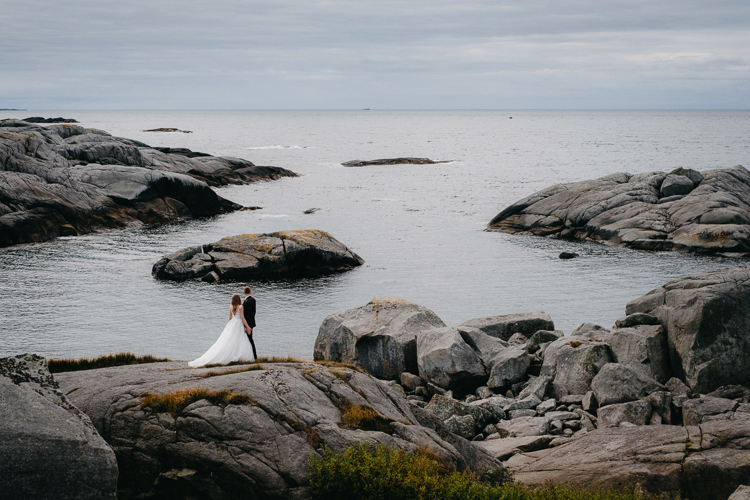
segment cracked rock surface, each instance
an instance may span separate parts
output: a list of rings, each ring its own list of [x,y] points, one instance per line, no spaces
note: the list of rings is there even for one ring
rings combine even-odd
[[[447,432],[441,422],[431,422],[429,415],[416,416],[408,402],[377,379],[354,370],[311,363],[264,363],[262,370],[240,371],[244,366],[191,369],[181,362],[170,362],[63,373],[56,375],[64,392],[79,387],[69,395],[71,400],[90,417],[97,429],[114,450],[120,467],[118,498],[161,498],[173,496],[196,498],[309,498],[307,465],[309,456],[318,454],[323,445],[338,451],[351,444],[365,443],[380,444],[412,450],[426,448],[460,469],[480,470],[500,467],[499,462],[471,443]],[[203,399],[193,403],[177,414],[157,412],[142,404],[141,396],[147,392],[163,394],[196,387],[214,391],[226,390],[252,397],[251,403],[217,406]],[[374,410],[386,424],[386,432],[345,426],[341,415],[349,405],[359,405]]]
[[[199,279],[210,281],[217,279],[240,279],[262,276],[285,276],[327,274],[349,270],[364,264],[364,260],[325,231],[311,230],[294,230],[263,234],[245,234],[223,238],[217,242],[186,248],[165,256],[153,265],[152,274],[158,278],[174,280]]]
[[[24,243],[42,242],[61,236],[72,236],[109,228],[122,228],[135,225],[167,222],[186,217],[214,215],[243,208],[218,196],[209,186],[247,183],[297,175],[279,167],[260,167],[239,158],[215,157],[181,148],[153,148],[141,142],[113,136],[104,131],[67,124],[63,125],[41,126],[14,119],[0,120],[0,247]]]
[[[487,229],[491,231],[548,236],[565,239],[598,241],[644,250],[670,250],[703,253],[746,254],[750,252],[750,172],[740,165],[734,167],[709,170],[702,174],[694,170],[680,168],[670,173],[652,172],[633,175],[624,173],[612,174],[599,179],[555,185],[533,194],[509,206],[489,222]]]
[[[118,469],[113,451],[95,430],[89,418],[75,407],[61,391],[47,368],[45,358],[29,354],[0,359],[0,495],[4,498],[43,498],[92,500],[97,499],[115,499]]]

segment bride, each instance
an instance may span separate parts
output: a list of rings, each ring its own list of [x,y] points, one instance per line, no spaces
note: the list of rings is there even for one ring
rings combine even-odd
[[[244,329],[244,325],[242,319],[243,309],[240,295],[234,294],[231,300],[229,320],[223,331],[215,343],[200,357],[188,363],[190,367],[195,368],[204,366],[208,364],[226,364],[237,361],[252,361],[254,358],[252,348]]]

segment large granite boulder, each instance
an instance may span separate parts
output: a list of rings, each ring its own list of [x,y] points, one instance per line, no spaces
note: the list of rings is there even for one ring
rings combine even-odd
[[[443,388],[452,390],[470,386],[475,387],[486,381],[487,375],[486,369],[478,355],[465,341],[457,329],[448,327],[444,327],[420,332],[417,338],[417,361],[420,378]]]
[[[588,339],[582,336],[561,338],[551,343],[544,353],[544,359],[541,369],[541,375],[552,378],[553,395],[558,399],[569,395],[585,395],[591,388],[591,382],[602,367],[614,361],[609,346],[600,339]]]
[[[617,427],[626,422],[630,424],[642,426],[648,424],[651,418],[653,409],[651,404],[647,401],[643,400],[639,400],[616,404],[611,404],[607,406],[599,408],[597,412],[598,422],[600,428]]]
[[[35,355],[21,355],[14,357],[0,358],[0,490],[2,498],[109,499],[115,500],[118,475],[118,467],[113,451],[97,432],[88,417],[73,405],[60,389],[48,370],[45,359]]]
[[[750,172],[739,165],[735,167],[709,170],[702,175],[694,170],[680,168],[668,174],[664,172],[653,172],[638,174],[614,174],[594,180],[552,186],[529,196],[508,207],[489,222],[487,230],[550,236],[567,239],[602,241],[633,248],[653,250],[672,250],[703,253],[748,253],[750,244]]]
[[[610,363],[603,366],[591,381],[591,388],[600,407],[613,404],[635,401],[657,391],[666,391],[665,387],[654,380],[627,366],[617,363]]]
[[[294,230],[263,234],[244,234],[224,238],[217,242],[185,248],[163,257],[155,263],[152,269],[152,275],[158,278],[173,280],[204,279],[208,273],[215,273],[221,279],[238,280],[263,276],[290,276],[326,274],[350,270],[363,264],[364,260],[328,233],[318,230]]]
[[[365,306],[330,315],[324,319],[315,342],[314,353],[314,360],[325,360],[356,364],[378,378],[399,380],[402,372],[419,374],[417,355],[417,336],[420,332],[447,326],[434,312],[422,306],[401,299],[389,298],[374,298]]]
[[[41,242],[60,236],[71,236],[109,228],[120,228],[136,225],[168,222],[187,217],[214,215],[243,208],[218,196],[209,186],[229,183],[240,184],[297,175],[290,171],[273,167],[256,167],[252,163],[234,158],[220,158],[179,149],[160,151],[138,141],[113,136],[104,131],[67,124],[46,127],[17,120],[0,120],[0,247],[23,243]]]
[[[499,463],[469,442],[451,434],[450,443],[431,428],[420,425],[407,401],[371,376],[347,368],[327,367],[312,363],[266,363],[262,369],[244,370],[239,366],[199,369],[189,369],[185,363],[169,362],[57,374],[63,391],[71,391],[71,400],[89,415],[94,425],[113,448],[120,466],[118,498],[152,497],[157,498],[310,498],[308,459],[325,447],[335,450],[362,443],[379,444],[411,450],[426,449],[458,468],[480,472],[484,467],[497,468]],[[205,391],[170,410],[150,401],[144,394],[171,394],[174,402],[192,388]],[[215,396],[225,390],[224,400]]]
[[[480,330],[490,336],[499,338],[506,341],[516,333],[520,333],[529,338],[536,332],[540,330],[554,330],[554,324],[549,315],[541,311],[536,312],[522,313],[497,316],[477,318],[465,322],[460,326],[475,328]]]
[[[647,313],[657,317],[660,323],[666,330],[672,373],[687,384],[694,393],[708,393],[721,386],[750,383],[750,278],[750,265],[708,272],[674,280],[629,303],[625,309],[628,314],[639,312]]]
[[[726,499],[750,477],[750,421],[719,421],[703,423],[700,427],[646,426],[603,428],[585,434],[579,438],[553,448],[516,454],[505,463],[514,473],[517,481],[532,486],[542,486],[547,481],[563,484],[579,485],[588,488],[601,487],[630,488],[639,483],[644,491],[656,495],[664,494],[674,498],[678,495],[691,500],[711,500]]]
[[[636,325],[624,328],[614,328],[607,340],[615,361],[620,364],[626,366],[644,376],[655,380],[663,384],[671,378],[671,372],[667,336],[664,328],[658,325]]]
[[[523,347],[509,347],[491,358],[487,364],[491,367],[487,384],[488,388],[498,388],[507,387],[526,378],[527,372],[531,364],[531,357]]]

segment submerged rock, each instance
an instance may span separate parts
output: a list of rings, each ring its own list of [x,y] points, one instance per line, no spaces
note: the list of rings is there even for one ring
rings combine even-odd
[[[614,174],[594,180],[552,186],[529,196],[508,207],[489,222],[487,230],[547,236],[566,239],[599,241],[633,248],[649,250],[671,250],[702,253],[749,253],[750,244],[750,172],[739,165],[734,167],[710,170],[702,174],[694,170],[680,168],[668,174],[664,172],[652,172],[634,175],[628,174]]]
[[[216,280],[205,276],[214,272],[219,278],[236,280],[262,276],[285,276],[326,274],[350,270],[363,264],[364,260],[326,232],[317,230],[294,230],[263,234],[247,234],[223,238],[217,242],[183,249],[162,258],[152,267],[152,275],[158,278],[174,280],[199,279],[209,281]]]
[[[105,499],[115,500],[118,475],[118,467],[113,451],[97,432],[88,417],[74,406],[60,389],[47,368],[45,359],[35,355],[22,355],[0,359],[0,491],[3,498]]]
[[[341,164],[346,167],[358,167],[374,165],[386,165],[409,164],[432,164],[447,163],[450,161],[436,161],[426,158],[404,157],[399,158],[368,160],[370,161],[354,160],[348,161]]]

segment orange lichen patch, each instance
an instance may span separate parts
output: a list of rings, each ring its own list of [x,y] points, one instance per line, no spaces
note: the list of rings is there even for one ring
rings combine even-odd
[[[572,347],[575,348],[581,345],[581,342],[579,341],[572,341],[568,344]]]

